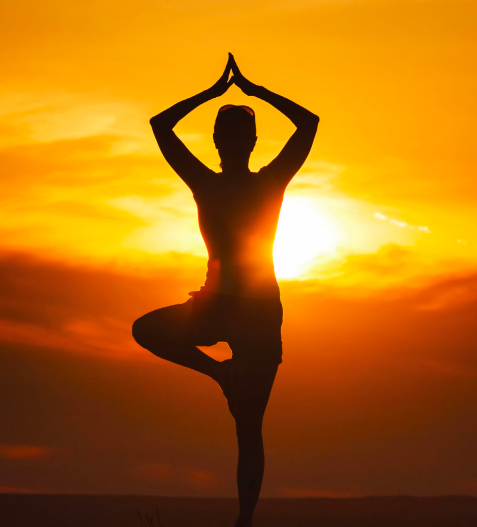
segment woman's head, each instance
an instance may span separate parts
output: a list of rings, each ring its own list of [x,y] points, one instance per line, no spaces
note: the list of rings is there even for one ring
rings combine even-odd
[[[226,161],[242,160],[249,157],[256,143],[256,127],[254,111],[250,108],[245,106],[225,105],[219,111],[215,122],[213,138],[222,161]]]

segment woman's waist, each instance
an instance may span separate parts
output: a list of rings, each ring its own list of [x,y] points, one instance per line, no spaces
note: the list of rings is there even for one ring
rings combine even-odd
[[[216,255],[209,255],[209,257],[207,265],[209,270],[227,273],[237,273],[260,274],[265,273],[274,274],[274,269],[273,254],[271,253],[261,254],[257,252],[254,254],[232,254],[228,253],[224,255],[220,254]]]
[[[204,286],[206,290],[251,297],[258,297],[279,298],[280,294],[273,264],[273,260],[269,261],[251,262],[235,262],[227,260],[213,259],[209,259],[206,280]]]

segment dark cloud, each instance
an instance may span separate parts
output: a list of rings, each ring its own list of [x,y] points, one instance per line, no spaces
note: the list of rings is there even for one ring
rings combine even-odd
[[[109,266],[96,267],[84,265],[76,265],[62,261],[53,261],[26,253],[3,252],[0,256],[0,315],[3,320],[37,325],[49,329],[60,329],[68,321],[80,318],[95,320],[114,318],[125,322],[129,321],[149,303],[167,301],[177,295],[184,295],[180,290],[183,281],[190,284],[184,288],[193,286],[194,273],[185,272],[182,277],[159,256],[155,260],[160,270],[154,274],[137,272],[124,273]],[[177,263],[181,262],[183,267],[190,266],[196,259],[178,256]],[[171,283],[170,276],[175,276],[176,280]]]
[[[155,308],[185,300],[187,291],[197,288],[203,273],[202,265],[177,256],[177,268],[158,258],[156,272],[72,265],[11,252],[0,259],[0,309],[2,328],[18,331],[7,338],[2,330],[0,381],[1,444],[13,449],[31,445],[46,449],[50,456],[15,459],[0,455],[1,487],[45,491],[194,495],[235,495],[236,441],[234,427],[219,389],[213,382],[196,373],[162,361],[133,343],[129,326],[136,317]],[[283,333],[284,355],[266,417],[267,472],[263,495],[450,494],[467,493],[477,479],[477,387],[476,333],[477,309],[474,299],[477,274],[440,277],[428,285],[347,295],[340,289],[322,282],[284,283],[281,288],[285,313]],[[182,276],[176,269],[190,269]]]
[[[475,274],[466,274],[462,276],[452,276],[438,281],[419,293],[420,300],[418,308],[429,310],[453,310],[463,311],[464,317],[466,312],[474,312],[477,308],[477,273]]]
[[[54,454],[54,450],[46,447],[29,445],[8,445],[0,444],[0,457],[11,459],[36,459],[40,458],[49,457]]]

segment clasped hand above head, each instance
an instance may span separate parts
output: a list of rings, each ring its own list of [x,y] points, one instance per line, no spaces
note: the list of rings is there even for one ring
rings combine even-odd
[[[215,84],[209,90],[214,97],[218,97],[224,94],[232,84],[236,84],[246,95],[254,95],[258,86],[246,79],[240,71],[232,54],[229,53],[228,61],[223,74]],[[229,79],[230,72],[234,75]]]
[[[318,127],[319,117],[305,108],[292,101],[250,81],[243,76],[232,54],[229,53],[227,64],[223,73],[217,82],[211,87],[189,98],[175,104],[152,118],[150,122],[162,153],[170,165],[192,190],[197,184],[210,173],[210,169],[199,160],[193,154],[172,130],[180,120],[200,105],[224,94],[232,84],[236,84],[246,95],[256,97],[268,103],[290,119],[297,128],[275,159],[270,162],[267,166],[269,173],[273,174],[274,178],[284,189],[303,164],[309,153]]]

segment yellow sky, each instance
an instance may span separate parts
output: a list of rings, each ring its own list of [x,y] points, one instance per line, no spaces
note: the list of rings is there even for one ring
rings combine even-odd
[[[338,268],[349,253],[373,253],[392,243],[415,251],[418,263],[433,266],[470,267],[477,257],[474,166],[475,64],[475,2],[378,1],[350,2],[334,1],[290,3],[254,2],[162,3],[142,1],[138,4],[97,2],[65,4],[57,2],[6,5],[2,41],[6,59],[1,75],[0,138],[4,185],[1,217],[2,245],[85,261],[140,262],[148,251],[159,255],[173,251],[205,256],[205,250],[197,229],[195,206],[189,192],[163,160],[148,125],[149,117],[176,102],[210,86],[220,73],[228,50],[233,52],[247,77],[308,107],[322,118],[311,156],[288,190],[286,195],[310,200],[336,233],[333,247],[322,251],[314,275],[325,268]],[[177,126],[178,134],[205,163],[217,170],[219,160],[210,136],[216,111],[224,102],[251,104],[256,110],[259,141],[250,164],[256,170],[273,158],[293,131],[292,125],[274,109],[232,88],[224,97],[202,106]],[[289,236],[300,231],[299,219],[287,227]]]
[[[133,343],[131,321],[149,310],[183,301],[204,282],[206,261],[191,193],[163,160],[148,123],[150,116],[212,85],[224,69],[229,50],[248,79],[297,102],[322,118],[311,154],[287,190],[276,249],[280,255],[304,255],[306,261],[277,261],[284,308],[284,360],[266,416],[267,467],[264,496],[477,493],[475,454],[476,363],[475,356],[477,236],[476,178],[477,4],[474,0],[253,0],[22,1],[9,0],[0,7],[2,62],[0,70],[0,315],[2,418],[8,424],[0,435],[0,490],[234,496],[235,436],[214,387],[199,376],[158,360]],[[179,136],[204,163],[218,171],[219,159],[211,138],[217,108],[226,103],[247,104],[256,109],[258,142],[250,163],[254,171],[274,158],[293,131],[293,126],[267,103],[245,96],[234,85],[226,95],[199,108],[175,127]],[[223,359],[227,351],[219,346],[210,353]]]

